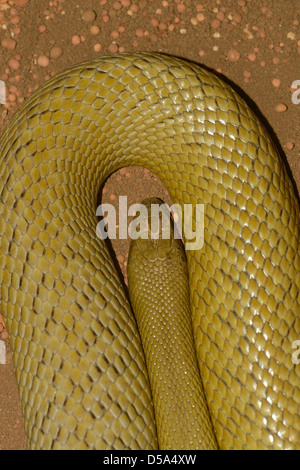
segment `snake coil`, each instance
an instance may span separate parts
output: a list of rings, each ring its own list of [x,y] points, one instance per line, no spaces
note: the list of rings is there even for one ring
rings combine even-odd
[[[152,399],[143,351],[133,315],[105,245],[96,235],[96,197],[101,183],[114,171],[126,165],[141,165],[154,172],[165,185],[174,203],[203,203],[206,212],[203,249],[187,252],[193,328],[197,358],[214,435],[220,449],[299,449],[299,366],[293,362],[294,342],[300,338],[299,317],[299,207],[284,165],[270,137],[253,112],[232,88],[211,72],[180,59],[147,53],[126,53],[77,65],[51,79],[29,98],[16,113],[2,135],[0,143],[0,224],[1,248],[0,263],[1,309],[9,334],[29,445],[34,449],[129,449],[151,449],[157,446]],[[209,447],[212,441],[197,443],[201,447]]]

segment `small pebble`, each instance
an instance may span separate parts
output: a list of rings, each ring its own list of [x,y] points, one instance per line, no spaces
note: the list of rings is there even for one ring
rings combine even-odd
[[[10,38],[4,38],[1,42],[2,47],[6,48],[10,50],[14,50],[16,46],[16,41],[14,39]]]
[[[117,11],[121,9],[122,7],[122,3],[121,3],[118,1],[117,1],[113,3],[113,8]]]
[[[280,86],[281,81],[279,79],[275,78],[272,80],[272,85],[277,88]]]
[[[94,35],[98,35],[100,31],[100,28],[96,25],[92,25],[90,29],[91,34]]]
[[[237,49],[233,49],[233,48],[229,50],[227,54],[227,57],[229,61],[234,62],[238,61],[240,58],[240,53]]]
[[[37,60],[38,65],[42,66],[43,67],[47,67],[49,64],[49,58],[45,55],[41,55],[43,56],[39,56],[38,61]]]
[[[14,24],[18,24],[20,21],[20,17],[18,16],[13,16],[15,17],[11,18],[11,23]]]
[[[218,29],[220,27],[221,23],[221,21],[217,19],[213,20],[211,23],[211,27],[214,29]]]
[[[296,36],[294,32],[288,32],[287,37],[288,39],[295,40],[295,39]]]
[[[159,26],[159,30],[161,31],[165,31],[167,29],[167,25],[164,23],[160,23]]]
[[[259,36],[263,38],[265,38],[266,34],[264,30],[265,29],[261,29],[259,32]]]
[[[184,4],[181,4],[177,5],[177,10],[181,13],[182,13],[186,10],[186,6]]]
[[[18,60],[14,59],[10,59],[8,63],[8,65],[9,65],[11,69],[16,70],[18,70],[20,66],[20,62]]]
[[[96,14],[94,10],[90,9],[87,10],[82,13],[82,18],[85,23],[89,23],[94,21],[96,18]]]
[[[57,46],[55,46],[51,48],[50,53],[50,58],[55,59],[59,58],[60,56],[61,58],[62,52],[63,52],[61,48]]]
[[[248,59],[252,62],[254,62],[256,59],[256,55],[254,53],[250,53],[249,55],[248,53]]]
[[[294,147],[294,143],[290,141],[288,143],[287,141],[286,147],[288,150],[292,150]]]
[[[78,35],[74,35],[72,38],[72,44],[75,45],[79,45],[81,41],[80,36]]]
[[[276,105],[275,110],[278,112],[285,112],[287,110],[287,106],[283,103],[280,103]]]
[[[235,23],[240,23],[242,19],[241,15],[237,13],[236,12],[233,16],[233,21],[237,22]]]
[[[135,33],[137,37],[142,37],[143,35],[144,34],[142,29],[137,29]]]
[[[22,7],[26,5],[27,4],[29,0],[14,0],[14,3],[18,6]]]
[[[112,43],[113,44],[110,44],[108,48],[109,52],[114,53],[118,52],[118,47],[117,45]]]

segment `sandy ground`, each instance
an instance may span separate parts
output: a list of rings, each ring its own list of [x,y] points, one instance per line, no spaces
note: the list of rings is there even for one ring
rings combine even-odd
[[[231,80],[259,113],[278,145],[279,150],[286,158],[296,187],[300,188],[300,166],[299,162],[300,146],[300,98],[295,81],[300,79],[300,36],[299,31],[300,5],[298,0],[283,1],[279,0],[143,0],[0,0],[0,79],[5,87],[5,101],[0,88],[0,133],[20,104],[41,84],[55,74],[78,62],[124,51],[153,51],[164,52],[202,63]],[[0,340],[5,341],[7,348],[6,365],[0,365],[0,449],[26,449],[26,444],[22,418],[17,392],[7,334],[0,311]],[[118,202],[118,195],[127,195],[129,204],[140,201],[143,197],[156,194],[162,198],[166,198],[166,192],[155,176],[143,169],[127,168],[115,173],[104,187],[103,201]],[[121,270],[125,274],[128,245],[126,241],[113,244]]]

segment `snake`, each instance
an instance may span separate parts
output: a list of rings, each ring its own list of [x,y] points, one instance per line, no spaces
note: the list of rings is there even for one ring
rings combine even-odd
[[[205,67],[187,60],[158,53],[129,53],[124,52],[75,65],[48,80],[21,105],[3,131],[0,142],[0,260],[1,310],[9,335],[28,444],[31,449],[240,449],[299,449],[299,405],[300,401],[299,366],[293,354],[300,335],[299,204],[285,161],[257,113],[226,80]],[[97,194],[103,182],[115,171],[130,165],[142,166],[153,172],[164,184],[173,202],[180,206],[204,204],[204,236],[202,248],[186,250],[187,280],[178,283],[187,285],[189,296],[182,295],[183,302],[190,304],[190,321],[185,310],[176,335],[170,322],[165,332],[179,353],[178,359],[172,356],[173,369],[184,376],[173,387],[181,398],[177,407],[169,406],[169,373],[168,359],[161,359],[165,347],[158,314],[151,322],[142,314],[140,330],[106,243],[96,235]],[[142,337],[158,338],[154,351],[146,360]],[[185,344],[194,351],[187,356],[195,357],[190,365],[181,349]],[[150,289],[147,300],[140,302],[143,312],[155,297]],[[167,307],[171,299],[166,287],[162,298]],[[185,425],[189,428],[187,441],[182,438]],[[188,367],[193,378],[183,380]],[[196,371],[200,375],[194,388]]]
[[[127,266],[128,280],[128,293],[141,338],[152,394],[155,398],[154,411],[159,449],[218,449],[217,442],[210,418],[202,382],[199,372],[193,338],[189,292],[189,278],[184,247],[181,241],[178,226],[170,215],[170,209],[159,198],[153,197],[142,201],[142,210],[134,220],[137,234],[129,233],[131,239]]]

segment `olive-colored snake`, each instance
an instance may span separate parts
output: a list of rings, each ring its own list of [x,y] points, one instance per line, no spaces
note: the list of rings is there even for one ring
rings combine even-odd
[[[1,312],[9,332],[28,441],[31,448],[153,449],[157,446],[152,399],[142,346],[133,315],[105,244],[96,235],[96,201],[101,183],[114,171],[126,165],[142,165],[155,173],[165,185],[174,203],[205,204],[204,244],[201,250],[187,251],[193,329],[197,356],[208,412],[204,411],[202,435],[192,446],[198,448],[245,449],[299,449],[299,367],[292,358],[294,342],[300,338],[299,315],[299,206],[284,165],[267,132],[244,100],[217,76],[198,66],[179,59],[155,54],[128,53],[104,58],[76,66],[52,78],[30,97],[16,113],[2,135],[0,143],[0,222],[1,252],[0,257]]]

